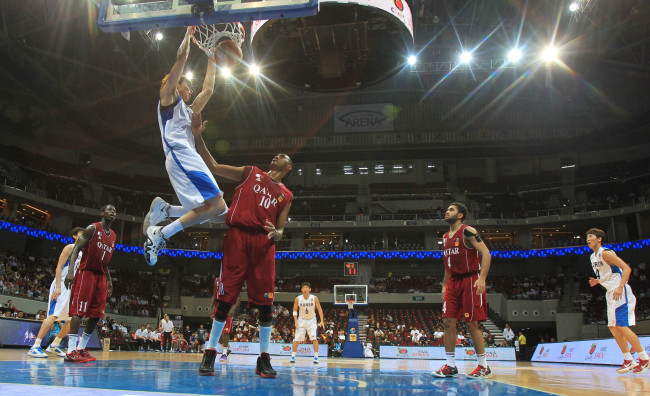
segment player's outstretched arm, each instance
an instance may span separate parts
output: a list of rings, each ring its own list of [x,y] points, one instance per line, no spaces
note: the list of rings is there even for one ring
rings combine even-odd
[[[210,171],[214,174],[231,180],[242,181],[245,168],[219,164],[209,152],[202,137],[207,121],[202,122],[201,113],[193,113],[192,118],[192,132],[194,136],[197,151]]]
[[[619,287],[614,291],[613,296],[615,300],[619,300],[621,298],[624,291],[624,288],[628,281],[631,274],[631,270],[630,266],[626,263],[611,250],[605,250],[602,255],[603,259],[609,264],[619,267],[622,271],[621,279]]]
[[[160,99],[163,106],[171,105],[176,99],[176,89],[189,54],[191,39],[195,30],[194,25],[187,28],[186,33],[177,53],[176,60],[169,74],[169,77],[166,83],[160,88]]]
[[[491,263],[491,255],[488,248],[482,240],[477,231],[472,227],[467,227],[464,232],[464,236],[481,255],[481,270],[479,275],[479,279],[475,282],[475,287],[477,287],[477,294],[483,294],[485,291],[485,284]]]
[[[208,58],[208,63],[205,77],[201,92],[199,93],[190,107],[194,113],[200,113],[203,109],[207,103],[207,102],[213,93],[215,80],[216,70],[216,60],[213,56]]]
[[[325,329],[324,314],[318,298],[319,297],[315,296],[315,304],[318,312],[320,316],[320,321],[321,319],[320,325],[322,329]]]
[[[64,281],[65,286],[70,289],[73,283],[74,278],[75,274],[75,270],[74,266],[76,262],[79,253],[86,245],[92,238],[95,231],[95,226],[91,223],[85,230],[81,236],[76,242],[72,251],[70,258],[70,264],[71,268],[69,268],[68,273]]]
[[[64,247],[59,257],[55,273],[55,289],[52,295],[52,300],[56,300],[59,296],[61,292],[61,283],[62,271],[64,266],[66,262],[70,257],[74,246],[73,244],[69,244]],[[74,266],[74,262],[72,265]]]

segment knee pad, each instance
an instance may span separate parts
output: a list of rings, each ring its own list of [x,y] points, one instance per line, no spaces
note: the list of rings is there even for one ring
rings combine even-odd
[[[258,305],[259,315],[259,322],[260,326],[264,326],[267,327],[272,326],[273,320],[273,315],[272,306],[270,305]]]
[[[215,320],[222,322],[225,322],[228,316],[228,314],[232,306],[231,304],[221,301],[219,301],[216,305],[214,311],[214,316]]]

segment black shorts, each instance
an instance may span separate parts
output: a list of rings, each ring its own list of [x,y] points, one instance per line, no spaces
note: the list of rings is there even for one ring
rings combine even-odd
[[[205,341],[204,339],[198,339],[197,341],[199,345],[202,345],[200,346],[204,345]]]

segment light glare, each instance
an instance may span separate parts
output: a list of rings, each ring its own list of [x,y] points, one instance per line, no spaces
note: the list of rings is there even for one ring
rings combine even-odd
[[[514,62],[516,62],[520,60],[522,56],[522,54],[520,50],[516,48],[515,48],[508,53],[508,57],[509,61]]]
[[[156,40],[160,41],[160,40],[164,39],[162,38],[164,37],[162,32],[157,32],[155,35]]]
[[[412,66],[416,64],[417,62],[417,57],[414,55],[410,55],[408,58],[408,64]]]
[[[552,46],[547,46],[544,50],[542,54],[543,59],[547,61],[548,62],[557,60],[558,54],[558,50]]]
[[[221,69],[221,75],[226,78],[230,77],[231,76],[231,72],[230,69],[224,67],[224,68]]]
[[[569,9],[572,12],[574,12],[578,10],[579,8],[579,4],[578,2],[574,2],[570,4]]]
[[[471,52],[464,51],[460,56],[460,61],[464,63],[468,63],[471,61],[472,57],[472,56]]]
[[[249,68],[251,74],[255,76],[259,75],[260,73],[260,67],[254,64],[252,64]]]
[[[190,80],[194,79],[193,78],[193,73],[190,71],[188,71],[185,75],[186,78]]]

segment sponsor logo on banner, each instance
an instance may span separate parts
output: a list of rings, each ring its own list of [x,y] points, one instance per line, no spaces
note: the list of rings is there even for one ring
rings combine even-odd
[[[622,354],[614,339],[601,339],[596,341],[590,340],[569,342],[562,344],[539,344],[531,360],[539,362],[557,362],[572,363],[595,364],[619,365],[623,358]],[[640,337],[640,340],[645,349],[650,351],[650,337]],[[554,349],[557,352],[553,353]]]
[[[283,347],[282,350],[285,351],[291,351],[292,348],[289,346],[287,345]]]
[[[380,346],[380,357],[385,358],[410,359],[445,359],[445,352],[444,347],[407,347],[385,346]],[[486,358],[496,361],[512,361],[516,360],[514,348],[510,347],[504,348],[486,348]],[[476,360],[476,355],[473,348],[456,348],[456,359],[461,360]]]
[[[475,351],[472,349],[466,349],[465,352],[466,355],[471,356],[475,355]]]
[[[335,107],[334,118],[334,128],[336,133],[353,132],[369,132],[390,131],[394,130],[393,123],[393,118],[387,115],[388,111],[384,109],[391,109],[393,104],[368,104],[363,105],[339,106]]]

